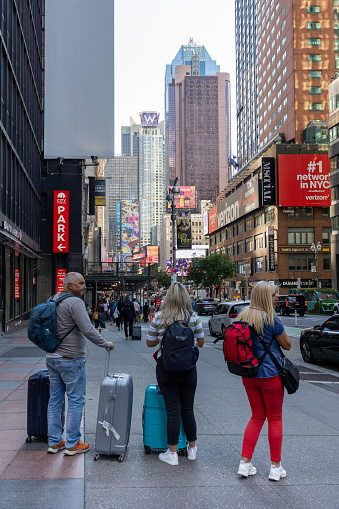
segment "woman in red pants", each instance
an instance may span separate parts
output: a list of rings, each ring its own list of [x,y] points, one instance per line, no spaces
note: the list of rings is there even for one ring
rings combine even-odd
[[[278,481],[287,475],[281,464],[281,454],[283,433],[282,422],[282,413],[284,389],[279,371],[267,353],[255,377],[242,379],[248,397],[252,412],[252,416],[245,430],[243,442],[242,457],[239,467],[238,474],[245,477],[256,474],[256,469],[251,462],[252,456],[265,420],[268,419],[268,436],[271,458],[271,465],[269,480]],[[253,345],[254,353],[259,359],[264,353],[266,347],[274,336],[274,339],[270,349],[280,364],[281,362],[280,346],[285,350],[291,349],[291,342],[285,331],[280,319],[275,315],[275,308],[278,297],[278,287],[266,281],[261,281],[255,285],[252,291],[250,306],[246,307],[239,315],[238,320],[243,320],[252,326],[261,338],[261,342],[254,340]]]

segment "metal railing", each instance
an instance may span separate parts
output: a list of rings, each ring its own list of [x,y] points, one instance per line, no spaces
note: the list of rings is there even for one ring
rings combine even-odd
[[[158,271],[158,264],[147,264],[143,265],[139,262],[102,262],[98,263],[85,261],[85,275],[90,276],[110,276],[118,278],[121,277],[143,277],[153,278],[157,277]]]

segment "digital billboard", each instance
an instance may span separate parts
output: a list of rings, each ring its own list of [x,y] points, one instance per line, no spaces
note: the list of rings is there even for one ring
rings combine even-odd
[[[120,203],[120,212],[121,234],[121,250],[123,254],[132,255],[132,250],[139,247],[139,204],[138,200],[122,200]]]
[[[331,192],[329,184],[330,168],[330,161],[327,155],[313,154],[279,154],[278,158],[279,202],[280,206],[331,206]]]
[[[177,276],[187,276],[188,268],[190,267],[191,263],[191,259],[185,258],[180,258],[176,260],[176,272]],[[167,260],[166,263],[166,271],[169,275],[170,274],[172,273],[173,265],[172,260]]]
[[[142,127],[156,127],[158,126],[158,122],[159,114],[156,112],[142,112],[141,114],[140,112],[141,123]]]
[[[146,262],[149,263],[158,263],[159,257],[158,250],[158,246],[147,246],[147,255]]]
[[[191,226],[191,222],[190,218],[186,217],[180,217],[178,218],[177,219],[177,249],[190,249],[192,244]]]
[[[176,209],[195,209],[196,205],[195,192],[195,186],[180,186],[180,194],[175,196],[175,201],[174,199]],[[168,201],[168,209],[170,209],[171,205]],[[170,193],[171,187],[168,187],[168,193]]]

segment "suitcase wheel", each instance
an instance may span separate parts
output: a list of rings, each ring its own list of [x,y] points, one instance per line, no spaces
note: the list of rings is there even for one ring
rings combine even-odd
[[[118,458],[118,462],[122,462],[125,456],[124,453],[123,455],[119,455]]]
[[[99,454],[96,454],[94,458],[94,461],[98,461],[99,457]]]
[[[32,442],[32,438],[31,437],[27,437],[26,439],[26,443],[31,443]]]
[[[150,455],[151,451],[151,448],[148,446],[144,446],[144,450],[145,454]]]
[[[187,456],[187,449],[185,448],[181,449],[178,449],[177,454],[178,452],[178,456]]]

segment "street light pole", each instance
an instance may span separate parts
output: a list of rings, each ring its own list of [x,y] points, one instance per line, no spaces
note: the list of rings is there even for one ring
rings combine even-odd
[[[314,257],[316,273],[316,280],[317,288],[319,288],[319,278],[320,274],[318,272],[318,252],[320,252],[322,248],[322,247],[319,241],[317,244],[313,243],[312,242],[311,249],[314,253]]]
[[[169,189],[169,193],[165,199],[170,203],[171,207],[172,234],[172,270],[173,270],[172,274],[175,274],[175,277],[172,277],[172,285],[176,280],[176,221],[175,200],[175,196],[180,193],[180,188],[176,185],[179,177],[175,177],[173,188]]]

